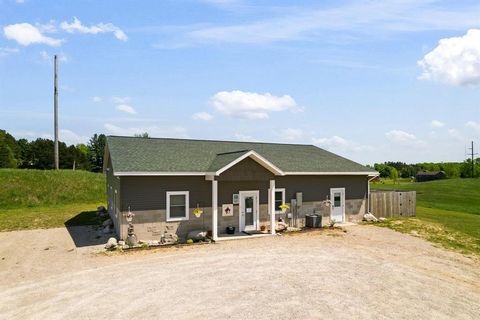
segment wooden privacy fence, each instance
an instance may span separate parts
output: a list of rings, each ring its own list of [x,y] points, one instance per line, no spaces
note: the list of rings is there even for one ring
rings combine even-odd
[[[416,215],[416,191],[400,191],[378,190],[372,190],[370,196],[370,212],[377,217],[383,217],[387,218],[394,217],[401,217],[403,216],[408,217]]]

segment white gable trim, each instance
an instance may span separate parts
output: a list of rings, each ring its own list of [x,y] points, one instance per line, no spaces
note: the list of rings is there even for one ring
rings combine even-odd
[[[270,171],[276,175],[280,175],[281,176],[285,175],[284,172],[277,167],[269,161],[257,153],[255,151],[251,150],[228,164],[215,172],[214,175],[217,176],[240,162],[248,157],[252,158],[255,161],[261,165],[265,168]]]
[[[377,176],[380,174],[377,172],[284,172],[285,175],[358,175],[373,176]]]

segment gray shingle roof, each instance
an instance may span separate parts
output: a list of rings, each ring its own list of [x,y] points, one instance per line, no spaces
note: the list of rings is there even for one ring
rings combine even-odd
[[[342,157],[312,145],[245,142],[199,140],[158,138],[148,138],[107,136],[107,146],[112,162],[112,166],[115,173],[127,172],[131,173],[180,172],[195,172],[202,173],[216,171],[248,152],[252,150],[285,172],[339,172],[343,173],[356,172],[374,173],[374,170]]]

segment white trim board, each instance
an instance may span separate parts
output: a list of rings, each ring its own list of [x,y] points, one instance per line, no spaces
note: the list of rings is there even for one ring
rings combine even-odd
[[[255,151],[251,150],[223,167],[215,172],[214,175],[218,176],[219,175],[230,168],[237,164],[248,157],[252,158],[255,161],[262,166],[276,175],[284,175],[283,171],[270,162],[266,159],[257,153]]]

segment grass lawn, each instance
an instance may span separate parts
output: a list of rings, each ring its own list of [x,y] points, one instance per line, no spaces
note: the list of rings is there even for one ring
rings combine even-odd
[[[65,226],[96,224],[97,220],[95,212],[98,205],[105,205],[106,194],[105,177],[101,174],[82,171],[61,170],[57,171],[49,170],[34,170],[0,169],[0,231],[8,231],[24,229],[49,228]]]
[[[422,183],[403,182],[395,185],[390,181],[370,185],[372,189],[386,189],[413,190],[417,191],[417,216],[413,218],[401,218],[389,219],[385,222],[377,225],[385,226],[398,231],[423,237],[428,240],[448,248],[467,254],[472,254],[480,257],[480,179],[449,179]]]

